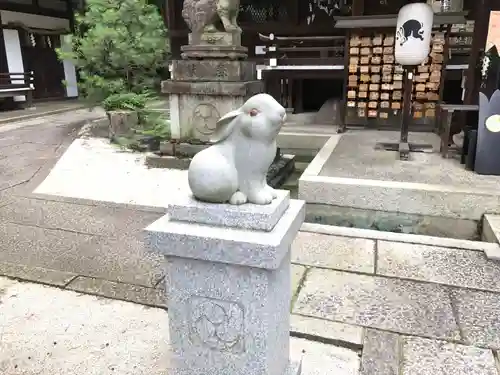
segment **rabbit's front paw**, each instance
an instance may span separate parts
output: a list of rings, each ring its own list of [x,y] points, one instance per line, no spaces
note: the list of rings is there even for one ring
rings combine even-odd
[[[262,205],[270,204],[271,203],[273,199],[273,195],[266,189],[262,189],[262,190],[258,192],[258,193],[248,197],[248,201],[255,204]]]
[[[230,204],[235,205],[240,205],[245,203],[248,201],[247,196],[243,193],[239,191],[236,191],[231,197],[229,201]]]
[[[273,199],[276,198],[277,198],[278,195],[276,190],[270,186],[269,185],[265,185],[265,191],[272,195]]]

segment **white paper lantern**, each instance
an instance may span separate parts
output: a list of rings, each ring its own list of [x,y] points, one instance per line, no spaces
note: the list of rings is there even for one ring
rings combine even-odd
[[[402,65],[418,65],[422,63],[429,54],[430,50],[431,37],[434,13],[430,5],[423,3],[413,3],[405,6],[400,9],[398,16],[396,34],[395,57],[396,62]]]

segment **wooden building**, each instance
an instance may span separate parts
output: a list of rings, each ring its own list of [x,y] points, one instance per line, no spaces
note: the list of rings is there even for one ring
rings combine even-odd
[[[373,32],[389,18],[395,19],[400,8],[410,2],[426,2],[407,0],[288,0],[241,0],[239,23],[243,31],[242,43],[249,48],[249,58],[257,62],[268,91],[296,113],[318,110],[328,98],[337,98],[345,103],[346,97],[348,55],[347,51],[348,39],[354,30],[365,32]],[[446,24],[447,46],[443,88],[440,93],[440,100],[450,103],[475,102],[477,95],[477,82],[474,78],[480,52],[485,42],[490,10],[498,0],[462,0],[459,12],[453,12],[460,24]],[[166,19],[170,33],[173,58],[180,58],[180,47],[187,43],[189,31],[181,16],[183,0],[167,0],[166,5]],[[277,48],[274,67],[269,67],[270,56],[265,52],[273,42]],[[265,39],[271,34],[283,38],[274,42]],[[395,30],[395,26],[384,28]]]
[[[55,49],[60,47],[63,40],[63,35],[72,32],[74,10],[81,6],[80,1],[62,0],[0,0],[0,75],[3,79],[3,84],[7,86],[9,79],[13,84],[15,80],[9,74],[33,72],[33,97],[40,100],[69,98],[78,96],[75,67],[71,62],[58,60]],[[21,102],[27,100],[24,95],[14,96],[14,101]]]

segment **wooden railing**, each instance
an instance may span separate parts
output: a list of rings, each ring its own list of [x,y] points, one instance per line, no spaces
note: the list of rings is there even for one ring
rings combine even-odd
[[[264,52],[269,61],[270,66],[298,66],[303,65],[327,66],[344,65],[345,44],[346,36],[277,36],[273,34],[265,35],[259,33],[259,38],[265,45]]]
[[[296,87],[296,83],[301,82],[293,78],[304,75],[313,76],[317,72],[326,70],[343,72],[345,63],[346,36],[277,36],[273,34],[265,35],[259,33],[259,38],[264,45],[259,60],[262,70],[262,78],[266,85],[266,91],[287,108],[292,109],[296,90],[298,95],[302,95],[300,87]]]
[[[0,73],[0,98],[13,97],[23,95],[27,96],[26,97],[27,106],[30,107],[32,105],[34,86],[34,78],[32,70],[31,72],[17,73]]]

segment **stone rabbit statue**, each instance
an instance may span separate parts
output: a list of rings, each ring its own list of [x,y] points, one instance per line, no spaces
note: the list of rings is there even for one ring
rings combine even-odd
[[[276,154],[276,138],[286,117],[285,109],[271,96],[267,94],[257,94],[250,98],[239,108],[228,113],[219,119],[212,141],[216,143],[196,154],[190,164],[188,172],[188,181],[194,197],[202,201],[216,203],[223,203],[228,202],[235,205],[243,204],[247,202],[262,205],[269,204],[277,196],[276,191],[266,183],[266,174]]]
[[[182,14],[183,18],[193,34],[198,35],[202,34],[204,32],[213,32],[217,31],[214,25],[220,18],[226,32],[242,31],[237,24],[238,15],[240,4],[240,0],[184,0]]]

